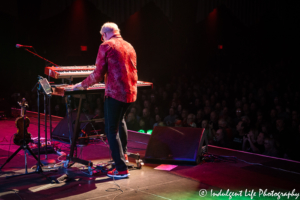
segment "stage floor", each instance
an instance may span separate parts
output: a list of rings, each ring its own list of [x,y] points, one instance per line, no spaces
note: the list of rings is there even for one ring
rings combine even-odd
[[[93,177],[87,177],[82,170],[82,165],[78,164],[74,165],[68,179],[61,178],[59,183],[51,184],[42,174],[34,174],[6,179],[6,176],[24,173],[24,152],[20,151],[0,172],[0,200],[5,199],[106,199],[252,199],[275,199],[288,199],[285,195],[290,194],[289,199],[296,199],[300,191],[300,163],[292,161],[235,151],[212,146],[209,146],[208,153],[215,155],[230,156],[232,157],[223,157],[225,160],[217,162],[203,162],[198,165],[179,165],[170,171],[159,170],[155,169],[159,164],[146,164],[140,169],[130,170],[130,176],[126,179],[114,180],[104,175],[95,174]],[[9,119],[0,121],[0,162],[1,166],[7,159],[9,153],[10,156],[19,147],[13,144],[9,145],[12,136],[17,130],[15,126],[14,119]],[[98,142],[82,148],[81,158],[93,161],[95,164],[100,163],[105,163],[110,160],[109,151],[108,147],[102,142]],[[129,132],[128,141],[128,151],[132,153],[139,153],[143,159],[150,136],[134,132]],[[37,136],[37,117],[30,116],[31,123],[28,130],[34,138]],[[44,175],[54,178],[61,177],[64,173],[60,171],[52,171],[50,172],[44,172]],[[36,165],[35,159],[29,155],[28,158],[28,167]],[[44,120],[42,117],[41,136],[44,137]],[[53,124],[54,128],[62,118],[54,118]],[[49,154],[48,157],[57,160],[59,156],[56,154]],[[61,145],[63,151],[68,154],[68,145]],[[129,158],[130,164],[136,166],[135,159]],[[41,154],[41,160],[45,160],[45,155]]]

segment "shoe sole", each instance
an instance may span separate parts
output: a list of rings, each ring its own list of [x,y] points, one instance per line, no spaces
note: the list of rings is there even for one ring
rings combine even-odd
[[[112,177],[117,178],[126,178],[131,174],[117,175],[111,175],[107,174],[107,176],[111,177],[114,178]]]

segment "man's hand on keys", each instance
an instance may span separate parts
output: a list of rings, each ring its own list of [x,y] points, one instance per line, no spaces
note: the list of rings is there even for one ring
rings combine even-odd
[[[81,84],[81,82],[76,84],[75,84],[72,89],[75,90],[84,90],[84,89]]]

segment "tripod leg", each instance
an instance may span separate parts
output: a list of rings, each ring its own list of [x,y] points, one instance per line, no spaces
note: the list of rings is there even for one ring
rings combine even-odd
[[[27,145],[26,148],[34,158],[38,161],[39,161],[37,157]],[[37,163],[41,166],[44,166],[40,163]]]
[[[23,149],[22,145],[21,147],[20,145],[19,149],[16,150],[7,160],[0,168],[0,171],[14,156],[22,149]]]

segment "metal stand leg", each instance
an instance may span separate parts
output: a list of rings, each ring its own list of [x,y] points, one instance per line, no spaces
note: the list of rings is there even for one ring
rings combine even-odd
[[[47,150],[48,143],[47,134],[47,101],[48,99],[46,94],[44,94],[44,115],[45,131],[44,129],[45,135],[45,159],[41,161],[44,165],[47,165],[56,163],[57,162],[53,159],[48,159]]]
[[[7,159],[6,162],[0,167],[0,171],[14,156],[22,149],[24,148],[21,146]]]

